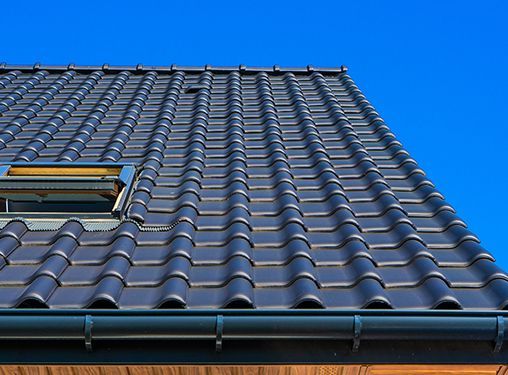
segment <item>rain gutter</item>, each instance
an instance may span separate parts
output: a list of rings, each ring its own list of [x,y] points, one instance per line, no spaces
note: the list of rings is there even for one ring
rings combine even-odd
[[[54,363],[300,363],[507,363],[508,353],[504,344],[508,336],[506,320],[508,314],[503,311],[426,311],[362,310],[341,311],[319,310],[289,310],[279,311],[257,310],[127,310],[12,310],[0,310],[0,363]]]

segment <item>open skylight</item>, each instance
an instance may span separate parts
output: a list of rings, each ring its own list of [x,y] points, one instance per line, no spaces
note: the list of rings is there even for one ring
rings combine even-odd
[[[75,216],[85,218],[122,218],[135,175],[135,167],[131,165],[97,163],[93,164],[37,163],[13,163],[0,165],[0,217],[8,217],[17,216],[30,218],[69,217]]]

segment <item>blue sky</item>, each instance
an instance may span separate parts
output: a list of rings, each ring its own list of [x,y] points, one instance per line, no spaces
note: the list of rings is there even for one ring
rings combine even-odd
[[[238,1],[232,2],[165,2],[141,1],[33,2],[11,1],[2,3],[0,59],[9,63],[82,64],[165,64],[270,65],[294,66],[303,65],[329,66],[348,65],[351,75],[404,145],[461,216],[503,266],[508,270],[508,252],[506,248],[508,200],[508,173],[505,160],[508,143],[507,109],[508,65],[508,1],[390,1],[310,2]]]

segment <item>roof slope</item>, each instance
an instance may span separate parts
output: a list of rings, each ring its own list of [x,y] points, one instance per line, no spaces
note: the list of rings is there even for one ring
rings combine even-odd
[[[0,233],[0,307],[100,308],[214,308],[233,307],[286,309],[315,307],[348,309],[363,308],[467,308],[504,309],[508,300],[508,276],[494,264],[494,260],[404,149],[343,69],[287,69],[191,67],[30,67],[2,65],[0,69],[0,162],[128,162],[143,166],[124,221],[109,228],[72,220],[43,226],[17,219],[6,223]]]

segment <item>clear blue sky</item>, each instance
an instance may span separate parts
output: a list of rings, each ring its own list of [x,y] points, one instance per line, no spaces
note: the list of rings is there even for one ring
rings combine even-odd
[[[296,66],[301,65],[331,66],[348,65],[351,75],[404,145],[466,222],[503,266],[508,270],[508,221],[508,173],[505,158],[508,147],[508,6],[506,1],[386,1],[314,2],[237,1],[230,2],[155,2],[151,1],[93,2],[10,1],[2,3],[0,59],[9,63],[84,64],[165,64],[270,65]]]

